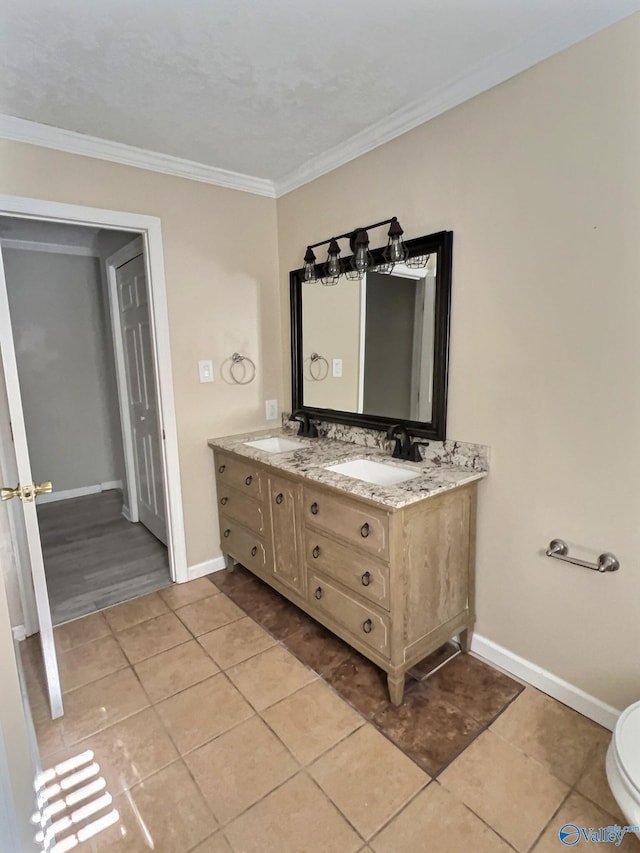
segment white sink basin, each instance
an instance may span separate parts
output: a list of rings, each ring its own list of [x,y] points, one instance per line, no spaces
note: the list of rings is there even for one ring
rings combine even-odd
[[[245,445],[251,447],[271,453],[279,453],[307,447],[308,445],[298,440],[281,437],[279,436],[244,442]]]
[[[407,469],[373,461],[368,459],[358,459],[326,467],[327,470],[341,474],[373,484],[384,486],[394,485],[417,478],[421,472],[415,472]]]

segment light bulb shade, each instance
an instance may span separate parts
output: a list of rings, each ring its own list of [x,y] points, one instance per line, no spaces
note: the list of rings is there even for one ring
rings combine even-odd
[[[330,278],[339,277],[341,273],[340,251],[341,251],[336,239],[332,238],[329,244],[327,261],[326,266],[326,277]]]
[[[369,249],[369,240],[367,231],[361,228],[353,232],[350,239],[350,243],[353,253],[351,260],[351,269],[346,274],[347,278],[354,280],[358,280],[363,278],[367,270],[373,266],[373,259]]]
[[[385,261],[391,264],[401,263],[405,261],[408,253],[405,245],[402,239],[403,230],[395,216],[391,221],[388,233],[388,244],[383,254]]]
[[[415,269],[423,268],[427,266],[430,256],[431,255],[418,255],[406,259],[406,266]]]
[[[304,257],[304,281],[310,282],[315,281],[317,276],[316,271],[316,257],[312,249],[308,247]]]
[[[324,286],[334,286],[338,284],[339,279],[338,275],[333,276],[329,275],[325,275],[320,278],[320,283]]]

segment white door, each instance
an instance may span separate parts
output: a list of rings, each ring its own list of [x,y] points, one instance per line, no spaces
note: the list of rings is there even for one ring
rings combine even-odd
[[[13,453],[5,440],[3,450],[4,458],[12,460],[15,453],[15,466],[18,482],[3,483],[3,499],[12,499],[19,503],[20,523],[24,525],[26,550],[16,556],[21,560],[28,559],[30,565],[40,638],[52,718],[57,718],[63,714],[62,695],[54,639],[35,500],[39,487],[33,485],[19,382],[2,255],[0,248],[0,347],[6,387],[6,393],[13,440]],[[51,491],[51,484],[43,484],[42,491]],[[16,494],[10,497],[10,490],[14,490]],[[20,566],[24,573],[26,566]]]
[[[162,543],[167,544],[167,531],[164,494],[161,441],[150,325],[150,316],[144,258],[142,254],[117,267],[115,276],[129,411],[136,483],[138,518]]]

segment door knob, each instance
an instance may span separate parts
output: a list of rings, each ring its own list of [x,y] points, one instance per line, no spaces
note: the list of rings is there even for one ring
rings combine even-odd
[[[19,483],[15,488],[5,487],[0,488],[0,499],[3,501],[9,500],[15,497],[19,497],[24,502],[33,502],[36,496],[40,494],[51,493],[53,489],[51,481],[46,481],[40,484],[28,484],[22,487]]]

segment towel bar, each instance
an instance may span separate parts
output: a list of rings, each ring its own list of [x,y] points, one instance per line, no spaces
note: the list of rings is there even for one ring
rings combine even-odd
[[[560,539],[554,539],[550,542],[545,554],[552,558],[562,560],[583,567],[603,573],[615,571],[619,570],[620,564],[615,555],[609,552],[605,552],[599,555],[597,563],[592,563],[568,556],[568,547],[567,543]]]

